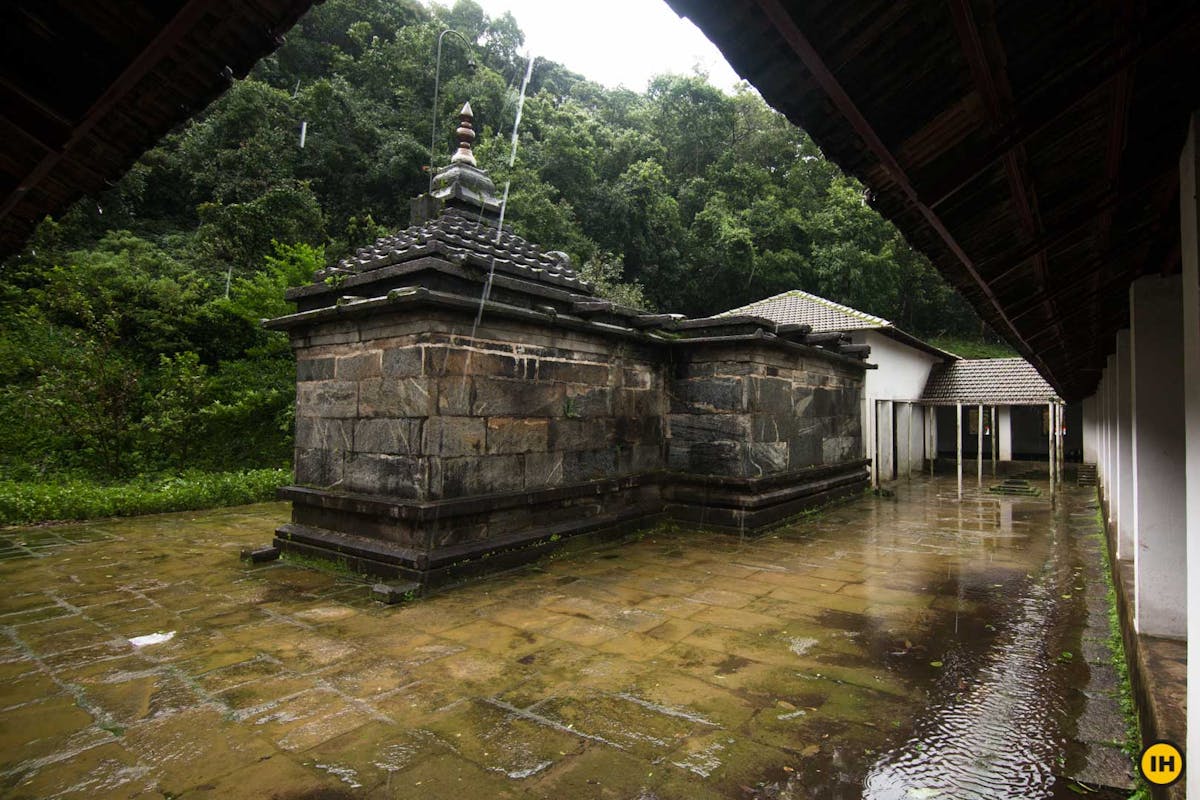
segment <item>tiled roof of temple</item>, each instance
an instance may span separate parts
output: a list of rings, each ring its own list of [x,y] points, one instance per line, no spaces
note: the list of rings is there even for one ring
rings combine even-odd
[[[751,315],[764,317],[781,324],[808,324],[814,333],[879,328],[892,325],[889,321],[801,290],[791,290],[723,313],[722,315]]]
[[[531,280],[546,282],[578,292],[591,293],[591,287],[579,279],[570,267],[567,255],[556,251],[547,252],[500,225],[501,204],[492,181],[485,171],[479,168],[473,154],[472,143],[476,137],[471,106],[467,102],[460,112],[456,131],[457,147],[448,166],[439,169],[430,182],[430,192],[414,201],[414,224],[405,230],[382,238],[344,259],[334,269],[318,272],[317,280],[340,273],[359,273],[436,254],[457,262],[472,261],[474,265]]]
[[[481,259],[478,265],[488,269],[494,257],[497,271],[533,280],[539,280],[570,288],[575,291],[588,291],[587,284],[579,279],[564,256],[555,252],[547,252],[519,236],[457,208],[447,207],[438,217],[382,238],[339,262],[337,269],[354,273],[367,271],[429,255]]]
[[[934,346],[894,326],[890,321],[801,290],[790,290],[741,307],[724,312],[717,316],[756,316],[771,320],[778,325],[801,325],[810,327],[812,335],[825,335],[862,330],[876,330],[890,338],[944,360],[957,359],[957,356]]]
[[[920,402],[931,405],[975,404],[996,405],[1030,405],[1047,403],[1056,398],[1056,393],[1030,363],[1019,357],[995,359],[968,359],[951,362],[935,367],[926,385]]]

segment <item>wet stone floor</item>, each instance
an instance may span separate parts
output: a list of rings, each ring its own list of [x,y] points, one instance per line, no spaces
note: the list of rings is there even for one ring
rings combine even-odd
[[[913,479],[890,497],[866,496],[756,539],[662,527],[618,545],[564,553],[537,566],[400,607],[380,607],[352,577],[283,561],[252,567],[237,560],[240,547],[264,544],[288,512],[284,504],[0,532],[0,797],[430,798],[871,798],[878,800],[1125,796],[1099,787],[1129,780],[1109,655],[1094,500],[1087,490],[1068,487],[1059,499],[998,497],[970,489],[961,501],[947,480]]]

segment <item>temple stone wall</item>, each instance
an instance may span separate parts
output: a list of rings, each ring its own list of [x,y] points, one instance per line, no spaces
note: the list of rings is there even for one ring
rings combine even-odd
[[[863,382],[862,371],[827,360],[747,345],[727,347],[709,345],[691,349],[675,365],[669,387],[667,445],[667,463],[670,470],[697,475],[724,475],[743,478],[763,478],[812,467],[840,464],[857,459],[861,449],[860,399]]]
[[[648,343],[602,329],[492,317],[471,336],[472,316],[461,311],[425,307],[330,319],[291,329],[297,364],[295,485],[283,492],[294,503],[293,522],[280,531],[284,546],[317,555],[345,558],[358,568],[435,584],[448,582],[461,564],[489,553],[585,532],[643,525],[667,515],[722,528],[759,527],[863,485],[859,407],[863,368],[827,357],[759,342],[729,344],[687,341]]]

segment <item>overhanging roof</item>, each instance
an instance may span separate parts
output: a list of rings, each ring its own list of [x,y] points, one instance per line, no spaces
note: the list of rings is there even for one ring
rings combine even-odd
[[[1200,106],[1200,83],[1194,76],[1200,53],[1200,10],[1195,3],[1074,0],[951,0],[945,3],[884,0],[666,0],[677,12],[692,19],[772,105],[809,133],[829,158],[871,187],[874,206],[897,225],[913,245],[923,251],[983,317],[1070,401],[1092,394],[1117,330],[1128,324],[1128,284],[1139,275],[1178,272],[1178,159],[1190,112]]]
[[[748,315],[762,317],[782,325],[808,325],[812,333],[847,332],[861,330],[873,330],[907,346],[921,350],[940,359],[958,359],[958,356],[936,347],[896,327],[887,320],[802,290],[791,290],[724,312],[718,316]]]
[[[19,249],[34,226],[47,214],[58,214],[81,195],[102,191],[171,128],[200,110],[282,42],[282,36],[312,4],[313,0],[168,0],[155,2],[128,0],[10,0],[0,5],[0,41],[4,42],[0,82],[0,259]]]
[[[966,359],[935,366],[925,386],[920,402],[926,405],[982,404],[987,405],[1039,405],[1055,401],[1057,397],[1052,387],[1023,358],[1002,358],[998,359]]]

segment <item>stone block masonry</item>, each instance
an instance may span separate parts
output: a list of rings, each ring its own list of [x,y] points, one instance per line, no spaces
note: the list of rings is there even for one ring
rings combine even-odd
[[[293,521],[280,529],[277,544],[284,549],[344,561],[364,572],[413,580],[426,589],[535,556],[567,535],[630,530],[668,516],[711,527],[751,532],[866,485],[858,413],[864,365],[846,358],[769,339],[694,340],[615,331],[591,322],[492,306],[472,337],[473,314],[432,293],[296,314],[274,323],[290,330],[297,357],[296,484],[281,493],[293,502]]]
[[[295,485],[280,491],[293,505],[292,521],[277,532],[280,549],[343,561],[358,571],[410,580],[425,590],[535,558],[568,536],[619,533],[670,516],[708,527],[751,532],[867,485],[859,416],[866,353],[832,336],[808,338],[808,326],[781,326],[753,316],[690,320],[672,314],[648,314],[597,298],[560,253],[549,253],[499,227],[494,186],[471,156],[472,120],[466,106],[456,132],[460,143],[450,166],[436,173],[432,193],[414,201],[414,225],[318,273],[313,284],[288,291],[298,310],[267,325],[288,332],[297,362]]]

